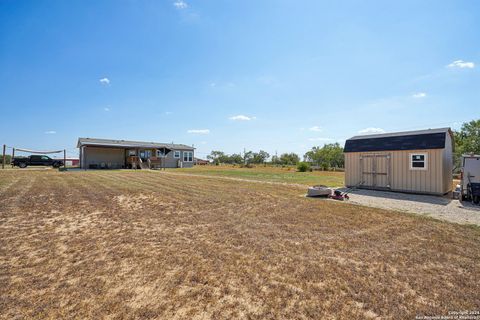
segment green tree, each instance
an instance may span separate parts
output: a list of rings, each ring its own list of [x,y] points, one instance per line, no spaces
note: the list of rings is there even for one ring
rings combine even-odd
[[[323,160],[323,157],[322,150],[320,147],[316,146],[315,145],[312,149],[304,154],[304,160],[315,165],[320,166]]]
[[[266,161],[270,156],[270,154],[265,151],[261,150],[257,153],[254,153],[252,163],[259,164],[265,163]]]
[[[456,144],[456,148],[463,153],[471,153],[480,154],[480,120],[474,120],[467,123],[463,123],[462,127],[461,127],[460,131],[454,132],[454,136]]]
[[[235,154],[235,153],[229,156],[229,163],[234,164],[242,164],[243,162],[243,157],[239,154]]]
[[[247,151],[245,152],[244,153],[243,160],[244,164],[249,165],[253,162],[254,156],[254,152],[252,151]]]
[[[297,154],[293,153],[282,153],[279,159],[281,164],[284,165],[296,165],[300,160],[299,156]]]
[[[297,166],[297,170],[300,172],[304,172],[311,171],[311,168],[309,163],[305,162],[299,162]]]
[[[323,147],[315,146],[309,151],[305,153],[304,157],[305,161],[309,162],[322,168],[326,170],[330,168],[340,167],[344,167],[344,159],[343,148],[337,143],[333,143],[331,144],[325,144]]]
[[[464,123],[459,131],[454,132],[455,149],[454,156],[454,164],[457,169],[460,165],[460,161],[462,154],[472,153],[476,154],[480,154],[480,120],[472,120],[472,121]]]
[[[225,160],[227,160],[225,153],[221,151],[211,151],[211,152],[207,157],[207,159],[212,160],[215,165],[219,165],[221,163],[225,163]]]
[[[279,165],[281,162],[280,163],[280,159],[277,155],[273,155],[275,156],[272,156],[271,160],[271,164],[275,165]]]

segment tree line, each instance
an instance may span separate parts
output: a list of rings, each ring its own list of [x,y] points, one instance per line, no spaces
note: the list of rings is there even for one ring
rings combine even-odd
[[[257,152],[251,151],[245,151],[243,154],[239,153],[228,154],[222,151],[214,150],[206,157],[215,165],[223,164],[244,165],[257,165],[261,164],[284,165],[298,165],[301,161],[300,156],[293,152],[270,156],[268,152],[261,150]],[[323,169],[338,168],[342,168],[344,164],[343,155],[343,148],[337,143],[332,144],[327,144],[322,147],[314,147],[304,155],[304,161],[314,166],[317,166]]]
[[[267,164],[290,165],[296,165],[300,160],[299,156],[294,153],[284,153],[279,156],[274,155],[271,157],[269,153],[263,150],[257,152],[251,151],[245,151],[243,155],[239,153],[227,154],[221,151],[213,151],[206,157],[216,165],[223,164],[248,165],[259,164]]]

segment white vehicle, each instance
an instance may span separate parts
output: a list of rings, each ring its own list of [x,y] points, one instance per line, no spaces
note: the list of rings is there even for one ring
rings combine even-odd
[[[480,155],[463,155],[462,158],[461,181],[461,192],[462,200],[470,200],[478,204],[480,201]]]

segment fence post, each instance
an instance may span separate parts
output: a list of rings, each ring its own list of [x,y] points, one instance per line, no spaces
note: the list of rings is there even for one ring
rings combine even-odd
[[[66,149],[64,149],[64,168],[66,171]]]
[[[3,148],[2,164],[2,169],[4,169],[6,160],[6,146],[4,143]]]
[[[15,148],[12,148],[12,156],[10,162],[10,163],[13,168],[13,160],[15,156]]]

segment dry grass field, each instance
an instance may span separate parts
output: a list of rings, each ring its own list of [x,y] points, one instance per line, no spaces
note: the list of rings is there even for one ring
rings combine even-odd
[[[0,317],[4,319],[37,318],[64,319],[68,318],[209,319],[251,318],[255,319],[413,319],[417,315],[446,315],[448,311],[480,310],[480,229],[399,213],[303,197],[304,189],[287,186],[149,172],[114,171],[62,172],[52,170],[34,171],[0,170]]]

